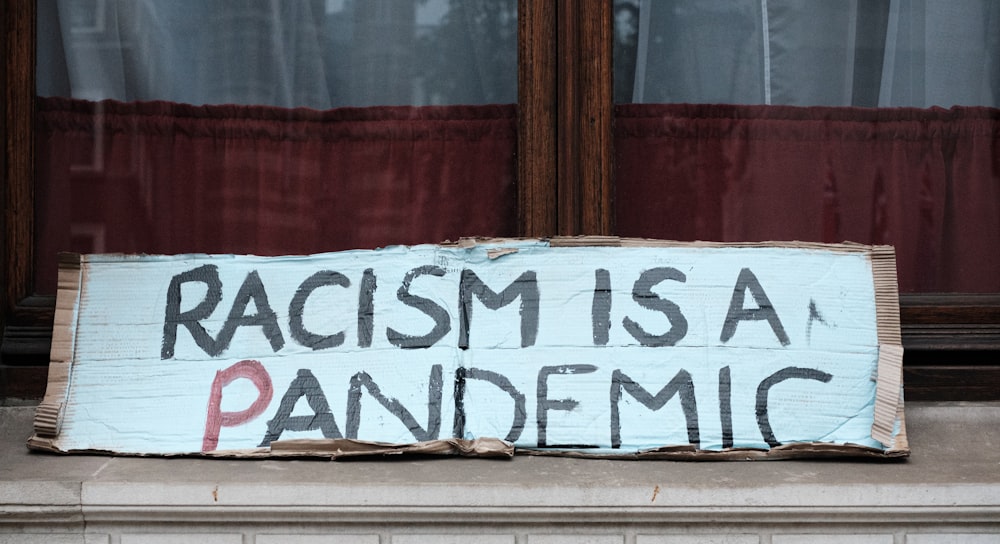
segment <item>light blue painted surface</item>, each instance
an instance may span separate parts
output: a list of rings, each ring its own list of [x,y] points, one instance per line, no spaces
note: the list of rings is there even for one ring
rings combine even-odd
[[[428,385],[432,367],[440,364],[443,384],[438,439],[452,436],[455,411],[454,385],[457,368],[486,370],[504,376],[525,399],[525,423],[515,446],[537,448],[539,414],[547,418],[546,444],[591,445],[587,453],[622,453],[690,442],[678,394],[657,410],[649,409],[626,391],[619,398],[621,448],[611,449],[612,382],[616,369],[654,395],[682,370],[689,372],[697,406],[698,447],[718,451],[723,443],[719,385],[721,368],[730,368],[733,446],[766,448],[757,413],[757,389],[762,380],[786,367],[815,369],[831,375],[829,382],[791,378],[769,390],[768,418],[776,440],[859,444],[882,449],[871,437],[878,349],[871,264],[864,253],[787,248],[550,248],[539,242],[512,242],[520,251],[491,260],[484,245],[469,249],[420,246],[278,258],[235,256],[88,256],[70,388],[57,446],[63,450],[96,449],[132,453],[181,453],[201,451],[211,384],[217,372],[247,358],[261,362],[273,385],[273,398],[262,414],[242,425],[221,427],[218,450],[257,448],[298,370],[309,369],[319,383],[340,432],[346,432],[350,380],[361,371],[367,373],[385,396],[397,399],[424,429],[428,424]],[[209,358],[183,326],[178,328],[174,357],[161,360],[167,290],[173,276],[205,264],[217,264],[223,287],[221,301],[203,325],[213,337],[218,333],[248,272],[258,271],[285,342],[276,353],[259,326],[239,327],[227,351]],[[539,296],[538,332],[534,345],[521,347],[519,300],[494,311],[473,300],[468,350],[459,349],[459,281],[465,268],[473,270],[493,291],[500,292],[526,270],[536,271]],[[627,316],[652,334],[663,334],[672,324],[663,313],[641,307],[632,297],[634,284],[645,269],[670,266],[683,274],[684,282],[667,280],[651,287],[656,296],[676,303],[687,322],[687,332],[674,346],[642,347],[622,325]],[[467,379],[464,401],[466,424],[462,437],[506,436],[515,417],[513,397],[484,380]],[[749,267],[770,299],[789,339],[783,346],[766,320],[741,321],[727,343],[720,339],[738,275]],[[386,329],[422,336],[434,327],[432,318],[396,298],[406,272],[425,265],[441,266],[445,275],[415,277],[409,291],[448,310],[451,330],[427,349],[399,349],[388,342]],[[323,335],[344,331],[344,345],[316,351],[295,343],[289,329],[289,304],[301,282],[319,270],[335,270],[350,279],[350,286],[317,288],[306,302],[303,323],[308,330]],[[362,389],[358,439],[399,443],[415,442],[414,434]],[[596,268],[608,270],[612,288],[608,345],[594,346],[592,310]],[[377,275],[372,346],[359,348],[357,309],[361,276],[367,267]],[[239,379],[222,389],[221,411],[244,411],[258,396],[249,380]],[[575,400],[577,406],[539,403],[538,386],[542,367],[590,364],[591,372],[551,373],[545,381],[549,401]],[[206,295],[203,284],[184,284],[179,310],[190,310]],[[281,439],[323,437],[318,431],[282,433]],[[313,414],[302,398],[292,416]],[[752,294],[747,291],[743,308],[758,308]],[[244,314],[257,313],[252,302]]]

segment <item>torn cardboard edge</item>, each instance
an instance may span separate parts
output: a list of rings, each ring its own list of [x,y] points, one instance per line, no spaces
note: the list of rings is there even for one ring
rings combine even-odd
[[[352,458],[368,458],[400,456],[465,457],[510,459],[518,455],[614,460],[729,461],[737,461],[836,458],[902,459],[908,456],[909,450],[883,450],[852,444],[802,443],[789,443],[767,450],[744,448],[732,448],[724,450],[702,450],[683,445],[661,447],[630,454],[591,454],[578,450],[541,450],[526,448],[517,448],[511,443],[498,438],[446,439],[406,444],[396,444],[347,439],[300,439],[276,441],[269,447],[238,450],[222,450],[200,453],[168,454],[125,454],[103,450],[79,450],[63,451],[52,448],[50,441],[33,438],[28,443],[30,449],[60,454],[78,454],[111,455],[127,457],[265,459],[282,458],[338,460]]]
[[[218,450],[207,452],[168,454],[127,454],[104,450],[74,450],[66,451],[55,449],[50,440],[33,437],[27,442],[30,449],[52,453],[109,455],[129,457],[210,458],[240,458],[253,459],[276,458],[314,458],[335,460],[344,458],[393,456],[402,455],[427,456],[452,456],[490,458],[512,458],[516,450],[513,444],[497,438],[457,439],[453,438],[403,444],[399,444],[349,439],[296,439],[275,441],[268,447],[234,450]]]
[[[520,251],[517,247],[501,247],[506,243],[515,244],[536,241],[555,247],[799,248],[867,254],[871,263],[874,287],[879,354],[877,364],[875,410],[871,436],[885,446],[884,450],[853,444],[789,443],[766,450],[735,448],[723,450],[699,450],[690,445],[667,446],[626,454],[591,454],[578,450],[544,450],[518,448],[500,438],[445,439],[405,444],[391,444],[350,439],[303,439],[276,441],[270,447],[185,454],[130,454],[93,450],[60,450],[55,446],[72,377],[79,303],[83,295],[87,255],[60,253],[56,303],[48,381],[45,395],[36,410],[33,435],[27,442],[28,449],[63,454],[84,453],[142,457],[169,457],[254,458],[309,457],[333,459],[364,456],[414,455],[493,457],[511,458],[516,452],[531,455],[610,459],[719,460],[752,460],[831,457],[904,458],[910,454],[905,425],[902,376],[902,355],[895,253],[893,246],[859,244],[850,242],[831,244],[795,241],[787,242],[688,242],[607,236],[577,236],[534,239],[512,238],[465,238],[439,245],[466,248],[488,245],[488,258],[495,259]]]
[[[82,291],[83,257],[77,254],[63,253],[59,255],[56,304],[46,392],[36,411],[34,422],[35,438],[50,441],[59,435],[63,410],[70,384],[75,347],[77,320],[77,312]]]

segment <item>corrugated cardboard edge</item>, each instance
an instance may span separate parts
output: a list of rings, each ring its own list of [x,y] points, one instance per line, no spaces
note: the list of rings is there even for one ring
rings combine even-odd
[[[701,248],[793,248],[856,253],[870,253],[875,248],[880,247],[892,250],[892,246],[874,246],[852,242],[832,243],[797,241],[727,242],[697,241],[680,241],[659,239],[590,235],[580,236],[555,236],[546,238],[463,238],[456,241],[446,241],[439,244],[444,247],[456,247],[470,249],[480,245],[490,246],[489,253],[493,258],[518,251],[515,247],[503,248],[504,244],[518,245],[534,241],[546,243],[551,247],[592,247]]]
[[[55,442],[59,434],[63,411],[71,380],[75,345],[77,321],[77,310],[81,294],[83,270],[81,255],[63,252],[59,257],[56,304],[53,325],[53,332],[46,392],[36,411],[34,422],[34,434],[29,440],[28,444],[30,448],[54,451],[58,450]]]
[[[691,446],[672,446],[622,454],[594,454],[581,451],[517,449],[522,454],[608,459],[739,460],[833,457],[866,457],[888,459],[905,457],[909,454],[903,410],[902,385],[902,357],[895,255],[892,246],[872,246],[847,242],[839,244],[804,242],[689,242],[608,236],[573,236],[537,240],[555,247],[703,247],[710,248],[753,247],[796,248],[870,254],[874,279],[879,349],[875,414],[871,436],[886,446],[885,450],[852,444],[792,443],[765,450],[735,448],[721,451],[699,450]],[[56,443],[65,402],[71,381],[77,322],[77,310],[82,293],[85,256],[60,253],[58,286],[48,384],[45,396],[36,411],[34,435],[28,440],[28,448],[49,452],[107,454],[145,457],[114,452],[87,450],[60,450]],[[515,452],[513,445],[497,438],[480,438],[475,440],[447,439],[407,444],[392,444],[346,439],[276,441],[270,447],[170,455],[158,454],[154,457],[214,457],[237,458],[313,457],[334,459],[363,456],[404,455],[454,455],[484,457],[512,457]],[[464,238],[456,242],[443,242],[442,246],[472,248],[478,245],[501,246],[506,243],[522,244],[533,239],[505,238]],[[516,248],[493,247],[490,259],[517,252]],[[892,433],[898,420],[899,431],[894,438]]]
[[[903,380],[902,375],[903,349],[901,340],[897,275],[894,247],[889,246],[873,246],[871,254],[871,260],[875,291],[879,356],[877,367],[876,396],[874,420],[872,428],[872,437],[882,443],[890,451],[909,452],[903,413]],[[893,435],[898,420],[899,427],[898,435]]]

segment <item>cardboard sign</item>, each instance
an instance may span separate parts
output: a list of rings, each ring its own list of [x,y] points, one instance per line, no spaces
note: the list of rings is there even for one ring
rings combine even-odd
[[[491,240],[286,257],[215,255],[69,255],[62,261],[48,392],[38,411],[30,447],[63,452],[97,451],[136,455],[348,455],[406,451],[509,456],[513,451],[623,457],[746,457],[835,454],[907,455],[902,413],[901,360],[894,254],[891,247],[806,244],[689,244],[610,238],[565,238],[549,240]]]

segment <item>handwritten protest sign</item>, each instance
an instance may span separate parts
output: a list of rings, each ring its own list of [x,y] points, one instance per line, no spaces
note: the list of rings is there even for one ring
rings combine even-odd
[[[62,262],[48,392],[38,411],[30,447],[64,452],[101,451],[137,455],[336,455],[408,450],[487,455],[518,451],[583,455],[657,457],[738,457],[836,454],[907,455],[902,412],[899,326],[893,250],[883,246],[796,244],[687,244],[611,238],[559,238],[551,240],[491,240],[286,257],[215,255],[68,255]]]

